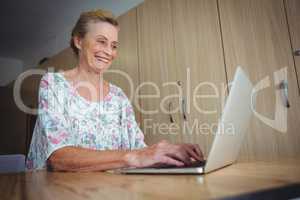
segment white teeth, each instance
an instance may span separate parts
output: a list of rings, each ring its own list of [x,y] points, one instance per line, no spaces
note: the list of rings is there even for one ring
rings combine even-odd
[[[105,58],[103,58],[99,56],[95,56],[95,58],[99,61],[107,63],[109,62],[109,60]]]

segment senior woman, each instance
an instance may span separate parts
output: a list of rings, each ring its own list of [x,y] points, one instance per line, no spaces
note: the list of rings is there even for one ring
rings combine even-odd
[[[39,111],[26,164],[27,169],[42,169],[46,168],[56,171],[100,171],[128,167],[146,167],[164,164],[182,166],[190,164],[192,160],[202,160],[202,153],[197,145],[189,144],[171,144],[164,140],[148,147],[144,142],[144,137],[135,120],[134,113],[130,102],[122,90],[118,87],[102,79],[103,72],[110,67],[117,54],[119,26],[116,20],[110,12],[102,10],[97,10],[82,13],[73,29],[70,45],[79,59],[76,67],[68,71],[53,73],[46,73],[41,79],[39,91]]]

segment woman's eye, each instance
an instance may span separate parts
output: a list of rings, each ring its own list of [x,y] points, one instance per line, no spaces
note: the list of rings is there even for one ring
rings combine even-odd
[[[119,47],[115,45],[112,46],[113,49],[117,49]]]
[[[97,42],[101,44],[106,44],[106,41],[102,40],[98,40]]]

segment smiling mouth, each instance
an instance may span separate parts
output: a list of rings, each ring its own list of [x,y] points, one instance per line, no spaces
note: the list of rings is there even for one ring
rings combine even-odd
[[[95,56],[96,60],[100,62],[109,63],[110,61],[110,59],[103,57],[99,56]]]

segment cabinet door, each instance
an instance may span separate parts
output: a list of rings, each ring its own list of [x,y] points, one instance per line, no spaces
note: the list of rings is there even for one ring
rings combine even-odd
[[[134,108],[137,122],[140,123],[141,119],[140,113],[137,107],[139,107],[139,102],[134,102],[135,91],[139,84],[138,54],[137,47],[138,49],[137,42],[137,26],[136,9],[132,9],[125,14],[119,17],[118,18],[120,29],[119,35],[118,56],[109,69],[104,75],[104,78],[122,88],[122,89],[126,94],[130,100]]]
[[[283,1],[279,0],[225,0],[227,1],[218,0],[219,4],[224,45],[225,53],[226,68],[228,73],[229,80],[232,80],[236,67],[240,64],[249,75],[253,83],[257,84],[269,75],[270,85],[257,93],[257,99],[256,110],[258,114],[254,115],[247,135],[247,139],[243,147],[241,159],[254,159],[258,160],[275,159],[279,157],[295,156],[299,154],[300,138],[298,131],[300,127],[299,104],[298,90],[293,58],[291,51],[288,28]],[[288,99],[291,107],[287,109],[287,119],[277,111],[283,110],[284,104],[281,98],[285,96],[280,92],[279,87],[278,80],[274,79],[274,73],[284,76],[285,68],[287,73],[288,89]],[[273,121],[273,126],[266,125],[266,118],[274,120],[276,116],[278,120]],[[284,127],[285,120],[287,123],[287,130],[278,130]]]
[[[153,0],[149,1],[146,1],[137,8],[138,14],[138,39],[139,55],[140,77],[141,87],[139,91],[141,103],[143,123],[143,128],[146,140],[147,143],[152,144],[162,139],[166,139],[172,142],[177,142],[181,140],[181,135],[179,114],[178,107],[178,94],[179,92],[175,82],[178,80],[178,69],[175,62],[175,56],[174,41],[172,27],[171,1],[167,0]],[[169,95],[174,95],[173,97]]]
[[[299,87],[300,81],[300,55],[300,1],[298,0],[285,0],[286,10],[288,19],[288,23],[290,32],[291,44],[294,56],[294,59],[296,71],[298,79],[299,95],[300,93],[300,85]]]
[[[181,120],[184,125],[183,140],[186,142],[199,143],[205,155],[208,154],[217,126],[218,119],[222,110],[222,104],[223,86],[226,85],[226,77],[219,22],[217,5],[216,1],[206,0],[172,0],[172,8],[175,45],[176,62],[180,71],[180,78],[184,91],[184,98],[186,105],[186,120]]]

